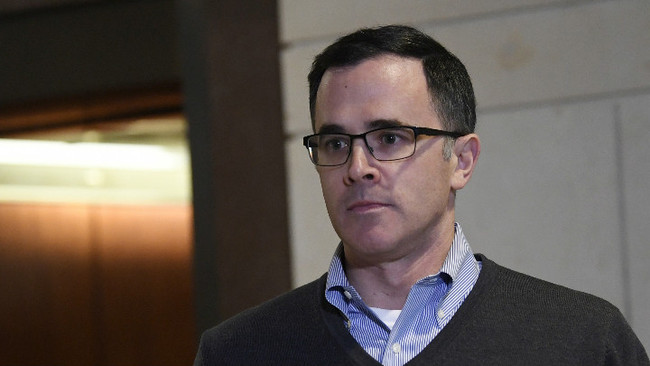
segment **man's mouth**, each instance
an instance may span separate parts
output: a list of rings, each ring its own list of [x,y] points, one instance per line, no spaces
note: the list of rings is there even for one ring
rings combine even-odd
[[[388,204],[382,202],[376,201],[362,200],[364,201],[357,201],[348,206],[347,210],[353,212],[357,213],[361,213],[373,211],[378,210],[384,208],[388,206]]]

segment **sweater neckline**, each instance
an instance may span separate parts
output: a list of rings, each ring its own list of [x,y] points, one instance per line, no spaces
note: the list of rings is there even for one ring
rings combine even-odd
[[[483,294],[489,291],[493,284],[497,273],[498,265],[481,254],[475,254],[475,258],[482,263],[482,268],[476,283],[472,290],[449,322],[431,342],[419,354],[404,365],[416,365],[422,360],[430,360],[441,353],[454,339],[462,329],[465,322],[476,313],[475,308],[480,305]],[[327,301],[324,295],[324,289],[326,285],[327,273],[319,279],[319,285],[315,287],[316,292],[315,297],[319,302],[321,314],[329,332],[333,335],[348,356],[356,363],[366,365],[381,365],[362,348],[352,336],[346,326],[345,318],[341,312]]]

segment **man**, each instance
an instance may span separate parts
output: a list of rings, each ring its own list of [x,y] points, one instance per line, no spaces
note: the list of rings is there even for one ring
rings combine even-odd
[[[314,134],[303,138],[311,159],[316,166],[330,219],[341,241],[327,273],[318,280],[243,313],[204,333],[194,365],[238,364],[331,365],[650,365],[646,352],[618,310],[604,300],[520,274],[500,266],[481,255],[474,255],[454,215],[456,192],[468,184],[480,153],[480,139],[475,133],[475,102],[469,75],[460,61],[434,40],[411,27],[389,26],[361,30],[340,39],[316,57],[309,75],[311,116]]]

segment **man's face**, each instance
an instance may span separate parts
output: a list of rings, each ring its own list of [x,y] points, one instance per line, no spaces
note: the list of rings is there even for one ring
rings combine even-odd
[[[451,242],[453,231],[453,196],[450,182],[454,167],[454,159],[446,161],[443,157],[444,138],[419,136],[415,155],[405,160],[380,162],[374,159],[361,139],[354,139],[350,159],[342,166],[317,168],[327,209],[334,228],[344,243],[346,260],[362,265],[379,261],[394,261],[406,256],[419,255],[429,247],[441,241]],[[388,124],[396,124],[443,129],[435,112],[428,91],[420,60],[384,55],[353,66],[329,69],[323,76],[316,99],[315,120],[316,132],[337,132],[357,134]]]

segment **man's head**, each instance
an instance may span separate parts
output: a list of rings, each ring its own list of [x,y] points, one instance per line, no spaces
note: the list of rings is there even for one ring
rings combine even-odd
[[[332,224],[344,244],[346,261],[358,265],[371,262],[391,261],[406,257],[418,257],[434,246],[450,245],[453,237],[455,192],[468,182],[480,151],[479,137],[472,133],[474,126],[474,101],[468,76],[462,64],[437,43],[421,33],[406,27],[388,27],[375,30],[360,31],[343,38],[317,57],[310,79],[313,127],[317,134],[304,137],[304,141],[317,168],[325,201]]]
[[[314,128],[315,120],[316,96],[324,73],[331,68],[354,65],[366,60],[380,55],[389,54],[421,60],[430,96],[436,112],[446,130],[464,133],[473,133],[476,121],[474,94],[470,78],[464,66],[458,58],[429,36],[411,27],[395,25],[369,29],[362,29],[339,39],[316,57],[308,77],[309,85],[309,102],[312,124]]]

